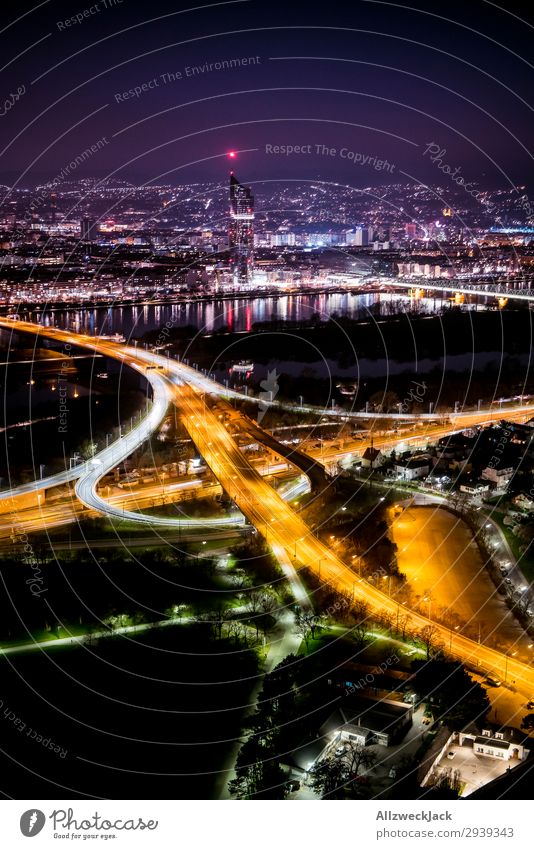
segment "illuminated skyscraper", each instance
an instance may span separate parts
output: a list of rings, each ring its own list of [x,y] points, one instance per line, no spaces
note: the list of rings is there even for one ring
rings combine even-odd
[[[80,222],[80,238],[82,242],[90,242],[98,238],[99,230],[96,220],[93,218],[85,217]]]
[[[253,255],[254,239],[253,223],[254,219],[254,199],[251,189],[241,184],[231,171],[230,178],[230,212],[229,241],[230,261],[232,268],[234,285],[246,285],[252,280],[254,253]]]

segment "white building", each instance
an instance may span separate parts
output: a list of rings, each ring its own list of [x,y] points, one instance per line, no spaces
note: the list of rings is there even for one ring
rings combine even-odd
[[[412,457],[405,460],[396,460],[394,468],[396,476],[403,480],[412,480],[427,477],[430,471],[430,459],[427,457]]]
[[[528,755],[528,751],[519,740],[519,733],[512,728],[504,728],[500,731],[491,731],[487,729],[482,730],[481,736],[476,734],[459,732],[459,746],[473,744],[473,750],[476,755],[506,760],[524,760]]]
[[[514,473],[513,467],[502,468],[496,468],[489,466],[482,471],[481,476],[482,480],[488,480],[494,483],[499,488],[505,488],[512,478]]]

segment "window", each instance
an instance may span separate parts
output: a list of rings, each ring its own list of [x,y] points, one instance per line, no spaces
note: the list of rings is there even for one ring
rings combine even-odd
[[[505,740],[504,739],[504,734],[500,732],[496,732],[495,737],[497,739]]]
[[[490,737],[491,735],[489,730],[483,730],[482,732],[482,736],[485,736]]]

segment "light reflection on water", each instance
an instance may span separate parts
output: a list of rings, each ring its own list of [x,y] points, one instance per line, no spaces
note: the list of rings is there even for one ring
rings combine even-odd
[[[376,293],[357,295],[345,293],[310,295],[290,295],[244,299],[226,299],[200,300],[169,304],[157,304],[46,311],[44,315],[44,323],[89,333],[120,333],[127,337],[131,335],[140,336],[169,322],[175,327],[192,325],[207,333],[226,327],[233,332],[251,332],[254,323],[270,321],[300,321],[309,319],[316,313],[323,322],[337,315],[361,320],[388,316],[402,311],[433,314],[450,307],[450,301],[442,298],[413,300],[406,296]],[[35,312],[32,317],[42,319],[42,314]]]

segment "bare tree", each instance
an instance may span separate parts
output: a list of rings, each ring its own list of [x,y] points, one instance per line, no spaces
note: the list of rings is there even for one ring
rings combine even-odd
[[[345,753],[340,757],[326,759],[320,762],[315,774],[314,786],[321,791],[322,795],[332,798],[345,796],[349,792],[354,795],[360,795],[360,785],[357,780],[368,770],[372,769],[378,759],[374,751],[355,741],[348,741],[345,745]]]
[[[365,745],[350,740],[346,745],[346,753],[343,757],[344,762],[347,764],[350,776],[353,779],[370,769],[374,766],[377,760],[377,756],[373,750],[365,747]]]
[[[412,617],[408,613],[404,612],[405,613],[400,614],[398,620],[398,629],[402,636],[402,640],[405,641],[408,633],[410,629],[410,625],[412,621]]]
[[[430,624],[423,627],[418,633],[418,637],[424,645],[426,652],[426,659],[430,660],[431,656],[437,653],[440,646],[438,639],[439,630],[435,625]]]
[[[366,627],[363,622],[359,622],[354,625],[350,631],[350,635],[356,644],[358,650],[362,648],[368,642],[369,638],[367,634]]]
[[[310,610],[305,610],[301,609],[297,612],[296,621],[297,633],[302,636],[307,646],[309,638],[315,639],[317,632],[322,626],[321,622],[322,618]]]

